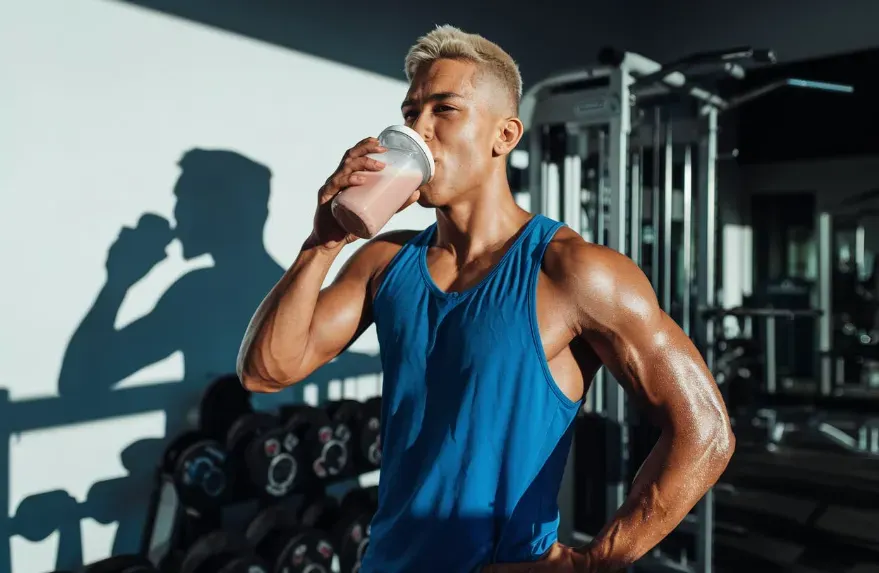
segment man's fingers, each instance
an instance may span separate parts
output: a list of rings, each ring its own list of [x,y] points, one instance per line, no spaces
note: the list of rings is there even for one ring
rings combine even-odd
[[[363,140],[346,152],[344,159],[360,157],[370,153],[382,153],[388,149],[382,147],[377,138],[371,137]]]

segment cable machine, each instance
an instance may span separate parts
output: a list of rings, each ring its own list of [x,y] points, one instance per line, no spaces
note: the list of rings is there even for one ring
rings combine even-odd
[[[676,320],[702,351],[710,370],[714,368],[714,320],[700,311],[715,307],[717,260],[717,196],[715,167],[718,156],[718,114],[779,88],[787,86],[846,91],[845,87],[793,79],[774,82],[732,98],[721,97],[714,85],[721,79],[741,80],[745,75],[744,63],[774,63],[772,51],[739,48],[695,54],[664,66],[639,54],[605,49],[599,56],[599,65],[557,74],[533,86],[523,98],[520,115],[529,133],[529,182],[531,210],[564,222],[588,241],[607,246],[631,257],[649,276],[663,309]],[[604,417],[612,430],[605,432],[604,519],[610,518],[624,501],[632,472],[626,470],[632,450],[630,437],[635,416],[627,408],[625,395],[609,372],[600,370],[587,397],[585,412]],[[638,562],[639,569],[711,573],[713,561],[713,499],[710,491],[682,525],[695,537],[694,559],[673,558],[658,549]],[[578,531],[569,515],[578,485],[569,470],[562,483],[560,537],[563,541],[588,540],[593,532]]]

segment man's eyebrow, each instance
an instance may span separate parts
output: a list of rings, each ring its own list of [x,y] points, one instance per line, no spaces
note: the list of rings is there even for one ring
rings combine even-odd
[[[429,95],[424,99],[427,101],[442,101],[447,100],[453,98],[458,98],[463,97],[459,94],[454,92],[440,92]],[[415,104],[416,100],[412,99],[408,99],[403,101],[401,108],[405,108]]]

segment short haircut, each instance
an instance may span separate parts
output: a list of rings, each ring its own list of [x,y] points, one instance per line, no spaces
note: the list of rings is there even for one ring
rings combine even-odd
[[[479,35],[465,32],[453,26],[443,24],[419,39],[415,45],[411,47],[405,59],[405,71],[407,79],[411,81],[421,67],[442,59],[451,59],[472,61],[484,71],[495,77],[506,89],[514,110],[517,111],[522,95],[522,79],[518,66],[511,56],[496,44]]]

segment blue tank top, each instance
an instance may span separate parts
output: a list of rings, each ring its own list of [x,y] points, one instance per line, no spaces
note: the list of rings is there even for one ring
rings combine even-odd
[[[378,510],[371,525],[371,541],[363,562],[362,573],[468,573],[492,562],[536,561],[556,541],[559,517],[557,498],[571,440],[572,424],[580,403],[569,400],[552,380],[538,331],[535,300],[537,279],[546,247],[562,224],[537,214],[526,225],[502,259],[479,284],[463,292],[444,292],[433,282],[426,264],[427,251],[436,233],[435,224],[405,244],[391,262],[375,294],[374,311],[383,369],[382,452]]]

